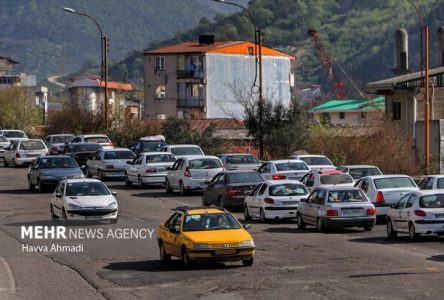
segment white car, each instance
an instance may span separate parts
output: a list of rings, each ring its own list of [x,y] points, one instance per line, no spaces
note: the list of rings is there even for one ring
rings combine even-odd
[[[7,140],[7,138],[1,135],[0,136],[0,162],[3,162],[5,149],[6,148],[11,144],[11,142]]]
[[[347,186],[354,187],[354,181],[352,177],[347,173],[345,173],[339,170],[331,169],[325,170],[313,170],[305,175],[300,180],[307,188],[311,193],[314,189],[318,187],[341,186]]]
[[[21,130],[17,130],[13,129],[14,130],[0,130],[0,135],[1,135],[7,138],[8,141],[12,143],[13,142],[23,140],[27,140],[28,138],[26,134],[26,133]]]
[[[422,190],[435,190],[444,189],[444,175],[429,175],[425,177],[418,183],[418,187]]]
[[[263,163],[261,167],[257,170],[265,179],[270,180],[283,180],[287,179],[292,180],[299,180],[306,174],[311,170],[304,161],[298,160],[274,160]]]
[[[107,178],[125,178],[126,173],[125,173],[127,166],[127,162],[131,161],[135,158],[135,154],[131,150],[123,148],[115,148],[113,149],[108,149],[98,150],[91,158],[86,161],[86,174],[89,179],[95,174],[101,181]]]
[[[374,206],[360,189],[354,187],[332,186],[331,187],[317,188],[311,193],[307,199],[302,199],[298,208],[297,217],[298,229],[305,229],[307,224],[313,225],[317,227],[318,231],[322,232],[326,229],[331,228],[363,227],[365,231],[370,231],[374,226],[376,222],[376,210]]]
[[[30,164],[36,157],[43,156],[48,154],[48,150],[46,146],[42,140],[36,139],[28,139],[26,140],[21,140],[14,142],[8,147],[5,149],[4,158],[4,166],[6,167],[10,165],[17,166],[26,164]]]
[[[381,171],[380,171],[378,167],[370,165],[344,165],[346,166],[341,166],[337,167],[337,169],[350,174],[351,175],[353,179],[357,180],[363,177],[368,176],[379,175],[383,175]]]
[[[278,220],[296,218],[298,205],[301,199],[308,197],[308,192],[305,186],[298,181],[290,180],[283,180],[281,181],[267,181],[256,186],[249,196],[247,195],[244,202],[244,220],[250,220],[254,217],[259,218],[261,222],[271,219]]]
[[[185,195],[189,191],[195,190],[202,191],[205,186],[205,182],[208,181],[224,169],[222,163],[218,157],[214,156],[188,156],[184,157],[179,157],[171,168],[168,169],[166,181],[165,185],[167,193],[171,193],[175,189],[179,189],[181,195]]]
[[[126,171],[125,176],[125,181],[127,186],[131,186],[133,183],[137,183],[141,188],[145,185],[152,184],[152,185],[165,184],[166,177],[167,173],[167,168],[171,167],[175,163],[176,159],[173,154],[165,152],[151,152],[147,153],[141,153],[132,161],[127,163]]]
[[[330,160],[326,156],[322,155],[314,155],[308,154],[306,155],[293,155],[288,158],[291,159],[295,159],[304,161],[310,168],[310,169],[315,170],[334,169],[336,168]]]
[[[205,154],[204,153],[201,148],[197,145],[187,144],[179,144],[175,145],[166,145],[159,151],[164,152],[172,153],[176,158],[179,156],[184,156],[197,155],[201,156]]]
[[[75,137],[71,142],[72,143],[86,142],[91,143],[97,143],[101,145],[103,149],[110,149],[114,148],[114,146],[112,142],[109,138],[108,136],[101,134],[90,134],[88,135],[80,135]]]
[[[238,153],[232,153],[230,154],[224,154],[218,155],[222,162],[226,170],[239,170],[256,171],[261,166],[261,162],[259,161],[257,157],[252,154]]]
[[[51,218],[56,219],[61,218],[65,220],[108,220],[112,223],[116,223],[118,219],[118,205],[115,197],[116,193],[110,191],[104,183],[96,179],[67,179],[59,182],[51,198],[50,207]]]
[[[369,176],[361,178],[356,184],[355,186],[361,189],[375,206],[377,211],[377,216],[385,218],[390,207],[392,205],[396,204],[404,194],[414,191],[418,191],[419,189],[411,177],[404,175],[380,175],[378,176]]]
[[[390,209],[387,214],[387,236],[390,238],[395,238],[398,233],[407,233],[410,239],[414,240],[422,234],[436,234],[440,235],[444,234],[444,193],[441,191],[416,191],[405,194],[399,201],[399,202]]]
[[[65,146],[71,142],[75,137],[74,135],[70,134],[50,134],[52,135],[48,135],[45,139],[45,143],[47,146],[50,152],[50,154],[58,154],[62,152]]]

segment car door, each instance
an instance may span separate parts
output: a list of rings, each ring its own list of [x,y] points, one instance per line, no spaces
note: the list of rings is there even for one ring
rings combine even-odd
[[[406,224],[402,224],[406,222],[406,219],[402,219],[404,218],[403,210],[407,201],[411,195],[409,192],[408,194],[404,195],[392,209],[390,212],[390,219],[392,222],[393,229],[396,231],[404,231],[406,227]]]
[[[257,172],[261,174],[266,180],[269,180],[270,179],[269,176],[270,171],[269,166],[269,164],[267,163],[263,163],[260,168],[259,168]]]
[[[215,200],[215,193],[216,193],[215,189],[215,185],[218,178],[220,177],[222,173],[218,173],[211,179],[204,191],[205,196],[205,200],[207,204],[213,204]]]
[[[317,198],[319,191],[316,190],[311,193],[307,199],[306,203],[303,207],[303,209],[299,211],[301,214],[303,218],[304,222],[316,225],[316,219],[314,209],[315,204],[314,203],[316,198]]]
[[[184,159],[178,159],[177,163],[176,168],[172,170],[171,179],[170,185],[174,187],[179,187],[179,183],[184,172],[183,170],[185,162]]]
[[[266,183],[263,183],[259,189],[257,195],[254,196],[254,206],[256,207],[255,214],[257,214],[257,216],[260,216],[260,210],[263,209],[264,203],[263,201],[266,196],[265,197],[265,192],[268,186]]]
[[[87,160],[87,166],[89,171],[91,175],[98,175],[98,171],[100,162],[101,156],[102,151],[100,150],[95,153],[94,154],[91,158]]]
[[[422,179],[418,184],[419,189],[421,190],[425,190],[426,188],[426,186],[430,178],[431,177],[426,177]]]
[[[324,199],[327,192],[324,190],[320,190],[314,200],[312,211],[313,220],[317,225],[317,220],[320,216],[321,215],[324,208]]]
[[[418,198],[417,194],[413,193],[412,193],[405,204],[405,206],[401,211],[401,221],[400,223],[402,232],[403,231],[408,232],[409,221],[413,221],[414,222],[413,218],[414,212],[412,209],[412,207],[414,203]],[[433,184],[433,177],[431,181]]]
[[[264,183],[261,183],[257,185],[250,194],[251,195],[246,196],[245,201],[245,203],[248,207],[250,215],[256,217],[259,210],[259,203],[257,200],[256,202],[254,201],[255,197],[257,197],[259,190],[263,184]]]
[[[217,179],[215,182],[214,187],[213,200],[212,200],[214,204],[219,205],[219,198],[224,196],[226,193],[227,186],[226,181],[226,177],[225,173],[222,173]]]
[[[55,212],[58,216],[62,216],[62,211],[64,207],[65,187],[65,182],[61,182],[58,186],[53,194],[53,208]]]
[[[174,256],[180,257],[181,253],[180,236],[182,228],[183,215],[181,213],[177,213],[177,214],[171,221],[168,226],[169,233],[168,231],[167,236],[167,237],[165,241],[168,253],[169,253]]]
[[[37,180],[39,172],[39,168],[40,158],[36,158],[31,164],[29,171],[28,177],[29,175],[29,180],[32,184],[36,185],[37,184]]]
[[[139,154],[130,166],[131,173],[130,176],[131,176],[130,180],[133,181],[138,181],[138,178],[140,173],[140,169],[141,169],[146,158],[145,155],[141,154]]]
[[[15,158],[15,152],[17,148],[18,144],[18,142],[14,142],[6,149],[5,154],[5,158],[4,158],[7,163],[13,163],[13,159]]]

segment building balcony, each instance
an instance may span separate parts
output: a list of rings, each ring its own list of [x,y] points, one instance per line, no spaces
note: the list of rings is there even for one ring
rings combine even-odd
[[[204,73],[205,72],[196,70],[193,72],[189,72],[185,70],[177,70],[177,79],[179,82],[198,83],[205,83]]]
[[[180,99],[177,99],[177,107],[180,108],[201,108],[205,107],[205,103],[203,99],[194,99],[190,98],[182,99],[178,98]]]

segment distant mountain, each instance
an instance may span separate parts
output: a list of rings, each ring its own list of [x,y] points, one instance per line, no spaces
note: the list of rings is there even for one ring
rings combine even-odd
[[[84,17],[67,13],[61,9],[69,6],[77,11],[86,13],[97,19],[102,28],[105,35],[110,38],[110,61],[120,61],[133,50],[147,48],[151,43],[162,41],[172,37],[177,31],[190,29],[197,25],[203,16],[211,19],[217,14],[223,14],[236,11],[233,7],[208,0],[131,0],[127,1],[117,0],[77,0],[73,1],[63,0],[1,0],[0,5],[0,55],[10,56],[20,62],[15,71],[36,74],[40,81],[50,75],[68,73],[100,63],[100,38],[98,29],[92,21]]]

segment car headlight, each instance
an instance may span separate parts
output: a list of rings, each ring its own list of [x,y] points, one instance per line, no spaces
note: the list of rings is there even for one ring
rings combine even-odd
[[[193,248],[196,249],[205,249],[209,248],[208,244],[204,243],[195,243],[194,245],[193,243]]]
[[[117,206],[117,202],[113,201],[115,202],[111,202],[111,203],[107,205],[107,208],[116,208]]]
[[[239,243],[239,246],[242,247],[255,247],[255,244],[253,240],[248,240],[250,241],[244,241]]]
[[[40,176],[40,179],[45,180],[50,180],[57,179],[53,176]]]
[[[70,209],[80,209],[81,207],[81,206],[71,203],[69,203],[68,206]]]
[[[73,175],[71,178],[73,179],[84,178],[84,175],[82,174],[76,174],[78,175]]]

